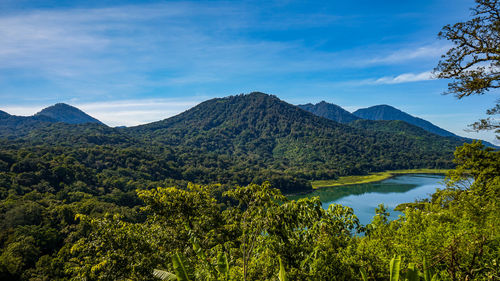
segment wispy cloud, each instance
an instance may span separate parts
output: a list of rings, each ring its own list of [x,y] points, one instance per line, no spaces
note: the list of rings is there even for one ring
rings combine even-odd
[[[168,3],[86,9],[38,10],[0,16],[0,77],[14,77],[21,80],[35,80],[41,84],[52,84],[59,94],[51,93],[55,97],[86,97],[90,100],[102,97],[134,98],[143,93],[149,94],[161,90],[178,90],[182,87],[189,86],[225,85],[228,90],[234,89],[227,85],[234,81],[248,77],[273,77],[277,75],[294,75],[308,73],[319,73],[328,76],[330,72],[344,72],[348,69],[398,62],[437,53],[442,48],[431,45],[389,53],[380,49],[374,54],[364,54],[355,50],[330,51],[322,49],[301,40],[274,40],[270,37],[252,37],[247,34],[262,30],[266,32],[330,26],[349,19],[333,14],[309,13],[291,16],[284,13],[264,18],[257,12],[261,7],[247,3],[221,2],[206,3],[184,2],[166,2]],[[1,87],[10,83],[6,78],[0,81],[0,96],[13,96],[8,87]],[[366,64],[353,62],[358,55]],[[389,45],[380,48],[392,49]]]
[[[452,45],[444,44],[439,44],[435,43],[435,44],[406,48],[394,51],[384,55],[377,55],[374,57],[370,58],[365,61],[368,64],[388,64],[405,62],[410,60],[421,59],[431,59],[436,60],[449,49]]]
[[[185,85],[203,85],[231,81],[236,77],[278,73],[290,73],[331,69],[334,56],[328,53],[317,53],[307,48],[299,41],[279,41],[251,38],[241,35],[251,30],[265,27],[266,30],[307,27],[328,24],[339,19],[334,15],[305,15],[299,18],[281,16],[276,19],[259,20],[244,3],[220,3],[168,2],[170,3],[87,9],[39,10],[0,16],[0,77],[12,77],[23,80],[36,80],[41,83],[52,83],[66,98],[85,96],[94,98],[109,95],[128,97],[135,94]],[[12,82],[0,80],[0,96],[12,95],[7,88],[1,86]]]
[[[373,78],[358,80],[353,80],[337,83],[340,85],[355,85],[359,86],[370,85],[385,85],[407,83],[434,80],[435,78],[434,74],[430,71],[424,71],[426,72],[414,73],[405,73],[393,76],[385,76],[378,78]]]
[[[102,103],[94,103],[76,104],[77,107],[105,123],[111,126],[130,126],[148,123],[164,119],[180,113],[198,104],[206,98],[198,97],[196,98],[170,99],[156,99],[136,100],[114,101]]]
[[[406,73],[395,76],[388,76],[379,78],[373,81],[373,84],[396,84],[414,82],[424,81],[431,80],[435,79],[433,73],[429,71],[425,71],[427,72],[415,73]]]

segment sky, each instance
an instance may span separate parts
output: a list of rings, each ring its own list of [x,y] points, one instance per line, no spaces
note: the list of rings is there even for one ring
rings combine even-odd
[[[17,115],[31,115],[52,104],[62,102],[76,106],[110,126],[135,125],[160,120],[177,114],[207,99],[257,91],[273,94],[292,104],[314,103],[324,100],[341,106],[350,111],[378,104],[389,104],[415,116],[420,117],[459,135],[495,142],[494,134],[467,132],[467,125],[485,117],[485,112],[499,98],[498,91],[459,100],[451,95],[443,95],[449,81],[433,79],[432,71],[441,57],[451,46],[449,42],[437,38],[442,26],[469,19],[474,0],[368,1],[178,1],[128,1],[0,0],[0,110]]]

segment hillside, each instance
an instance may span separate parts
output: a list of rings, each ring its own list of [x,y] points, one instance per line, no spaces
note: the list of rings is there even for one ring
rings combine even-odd
[[[209,177],[218,171],[240,182],[252,182],[254,176],[285,174],[308,179],[315,178],[326,178],[336,175],[354,174],[391,169],[425,167],[450,166],[453,149],[462,143],[450,139],[426,135],[417,137],[363,129],[342,124],[320,117],[280,100],[276,97],[260,93],[253,93],[246,95],[241,95],[209,100],[179,115],[160,121],[144,125],[123,129],[123,132],[147,142],[158,142],[169,146],[179,153],[181,162],[197,167],[195,173]]]
[[[360,119],[360,118],[352,114],[341,107],[337,105],[325,102],[324,100],[319,103],[315,104],[310,103],[302,105],[297,106],[316,115],[322,117],[341,123],[348,123]]]
[[[58,103],[54,105],[46,108],[35,114],[35,116],[45,116],[51,118],[57,122],[61,122],[70,124],[74,124],[95,123],[102,124],[101,122],[75,107],[62,103]]]
[[[322,117],[342,123],[348,124],[353,127],[390,133],[405,134],[414,136],[436,134],[437,135],[452,138],[461,143],[466,142],[471,143],[473,139],[458,136],[452,133],[440,128],[425,120],[420,118],[414,117],[391,106],[385,105],[376,106],[365,109],[360,109],[352,114],[345,110],[339,106],[332,104],[323,101],[315,105],[312,104],[298,105],[303,109]],[[485,141],[481,141],[487,146],[497,148],[499,147]]]
[[[434,137],[440,138],[441,136],[431,133],[422,128],[419,127],[400,120],[377,120],[379,121],[372,120],[360,119],[348,124],[357,128],[362,128],[368,130],[380,131],[389,133],[400,134],[406,134],[406,135],[418,137],[419,136]]]
[[[33,129],[44,127],[56,121],[51,118],[46,116],[30,116],[26,117],[24,116],[20,116],[8,115],[2,114],[0,125],[0,137],[9,138],[23,137],[30,133]]]
[[[435,125],[430,122],[420,118],[412,116],[400,110],[388,105],[376,105],[368,108],[360,109],[354,112],[353,111],[353,115],[363,119],[374,120],[400,120],[419,127],[424,129],[429,132],[442,136],[451,137],[457,137],[456,135],[439,127]]]

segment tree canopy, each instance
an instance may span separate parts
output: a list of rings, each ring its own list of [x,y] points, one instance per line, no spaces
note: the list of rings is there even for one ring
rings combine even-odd
[[[446,25],[439,34],[439,37],[451,41],[454,45],[442,58],[435,70],[438,78],[453,79],[448,85],[448,93],[452,93],[460,99],[467,96],[484,94],[489,91],[500,88],[500,2],[497,0],[476,0],[476,7],[472,9],[472,14],[473,18],[465,22],[461,22],[451,25]],[[500,123],[496,120],[492,118],[487,118],[475,123],[473,127],[477,130],[485,129],[489,130],[493,129],[500,134]],[[500,105],[498,100],[494,107],[487,111],[487,115],[493,115],[500,114]],[[500,138],[499,134],[496,138]]]

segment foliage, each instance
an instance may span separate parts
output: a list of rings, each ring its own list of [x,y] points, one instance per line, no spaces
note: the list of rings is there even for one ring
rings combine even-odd
[[[448,85],[449,93],[454,93],[459,99],[471,95],[483,94],[491,90],[500,88],[500,51],[498,47],[500,40],[500,2],[497,0],[476,0],[477,5],[473,10],[473,18],[465,22],[460,22],[453,25],[446,25],[438,35],[442,38],[451,41],[454,45],[442,58],[435,70],[438,78],[454,79]],[[484,119],[474,124],[474,128],[479,130],[484,129],[493,129],[500,134],[500,125],[496,119]],[[500,113],[500,105],[498,102],[493,109],[488,110],[487,114],[492,115]]]
[[[285,193],[302,192],[312,189],[309,180],[330,179],[347,175],[358,175],[387,170],[419,168],[452,168],[452,153],[455,147],[461,144],[460,140],[440,137],[429,133],[414,132],[405,129],[403,134],[399,128],[389,131],[355,128],[318,117],[269,95],[257,93],[207,101],[177,116],[161,121],[131,128],[111,128],[98,124],[72,124],[33,121],[43,116],[27,117],[6,116],[0,123],[0,136],[7,137],[10,141],[0,141],[0,151],[10,154],[9,159],[20,150],[26,150],[34,158],[41,158],[45,153],[70,156],[94,174],[102,173],[110,181],[119,181],[115,187],[119,190],[130,178],[134,181],[167,179],[171,182],[184,187],[188,181],[206,184],[214,183],[246,185],[268,181]],[[38,173],[38,167],[21,176],[21,182],[33,186],[45,178],[29,174]],[[9,162],[0,162],[0,169],[4,164],[10,169]],[[14,155],[14,161],[22,160]],[[25,171],[17,170],[11,172],[20,173]]]
[[[230,189],[220,199],[210,195],[216,186],[199,186],[191,185],[185,190],[166,188],[140,192],[139,196],[145,200],[148,217],[144,223],[126,223],[117,216],[89,220],[83,217],[93,228],[92,234],[78,241],[72,249],[73,272],[82,278],[106,280],[111,272],[120,272],[113,278],[130,278],[136,280],[148,280],[156,268],[166,268],[160,272],[174,272],[179,280],[196,280],[200,279],[219,280],[274,280],[279,277],[294,280],[314,280],[318,277],[348,279],[352,276],[348,265],[343,263],[340,253],[342,248],[352,242],[353,232],[358,226],[358,222],[351,209],[335,205],[324,211],[318,198],[289,201],[266,183],[262,185],[252,185]]]
[[[431,268],[445,280],[493,280],[499,276],[499,269],[497,264],[500,241],[498,215],[500,211],[498,200],[500,196],[500,173],[498,167],[500,160],[500,152],[489,149],[477,142],[460,148],[456,152],[457,169],[450,172],[448,181],[449,187],[433,194],[431,199],[414,205],[408,205],[404,212],[405,216],[395,221],[388,222],[384,210],[380,209],[379,214],[371,224],[367,225],[367,234],[356,247],[354,256],[363,261],[375,279],[384,277],[383,269],[393,254],[398,254],[411,263],[422,266],[422,260],[428,260]]]
[[[113,147],[83,147],[71,150],[61,147],[4,151],[0,155],[3,164],[0,177],[3,199],[0,203],[0,278],[11,280],[66,280],[72,278],[85,278],[89,280],[114,280],[118,279],[155,280],[154,269],[178,275],[172,262],[174,256],[178,254],[193,280],[276,280],[285,273],[288,280],[352,280],[360,277],[360,267],[365,269],[368,280],[386,280],[390,278],[387,265],[395,253],[406,262],[401,264],[402,277],[413,269],[423,272],[429,267],[444,280],[463,279],[489,280],[499,275],[498,265],[499,227],[497,217],[500,180],[499,153],[477,142],[459,147],[454,155],[457,168],[449,172],[449,187],[436,193],[428,200],[406,205],[405,216],[393,222],[388,221],[386,211],[381,207],[373,222],[365,227],[360,226],[351,209],[335,204],[325,211],[318,198],[289,201],[269,183],[242,186],[185,184],[175,187],[151,187],[169,185],[171,181],[161,179],[161,174],[178,175],[177,169],[170,166],[168,158],[161,160],[142,150]],[[364,231],[365,237],[353,236]],[[429,265],[421,264],[428,259]]]

